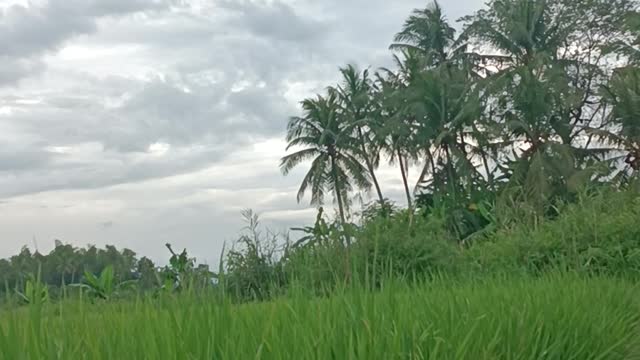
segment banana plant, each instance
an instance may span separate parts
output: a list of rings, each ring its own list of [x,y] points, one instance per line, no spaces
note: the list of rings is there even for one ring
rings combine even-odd
[[[132,280],[121,282],[116,284],[115,279],[113,266],[108,266],[97,276],[90,272],[85,271],[84,278],[84,283],[71,285],[86,290],[89,296],[96,299],[109,300],[120,291],[123,289],[132,287],[136,284],[136,280]]]
[[[16,290],[16,293],[22,302],[29,305],[41,305],[47,303],[49,300],[49,293],[47,285],[41,282],[39,276],[35,277],[31,276],[29,280],[28,279],[25,285],[23,292]]]
[[[193,273],[195,259],[189,257],[185,248],[180,254],[179,254],[174,251],[171,244],[167,243],[166,246],[172,255],[169,262],[169,266],[165,267],[163,274],[164,279],[159,279],[159,281],[162,285],[161,290],[169,290],[178,291],[182,290],[188,277]]]

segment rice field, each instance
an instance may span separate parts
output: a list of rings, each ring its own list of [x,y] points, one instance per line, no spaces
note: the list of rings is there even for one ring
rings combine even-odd
[[[640,354],[638,338],[638,289],[626,281],[603,278],[586,279],[571,275],[556,275],[537,279],[500,279],[458,282],[440,280],[416,286],[390,284],[379,291],[347,290],[328,298],[314,298],[294,290],[287,296],[266,303],[235,304],[215,296],[182,296],[92,304],[86,301],[70,300],[57,304],[34,305],[0,312],[0,359],[25,359],[563,359],[631,359]]]

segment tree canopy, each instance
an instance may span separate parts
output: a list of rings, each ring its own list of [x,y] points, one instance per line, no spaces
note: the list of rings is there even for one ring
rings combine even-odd
[[[285,174],[306,160],[312,160],[310,171],[303,181],[298,201],[309,189],[313,204],[319,204],[329,191],[336,200],[343,223],[349,201],[357,191],[369,192],[373,183],[379,203],[384,203],[384,189],[375,176],[381,158],[398,167],[406,195],[409,211],[439,209],[450,215],[451,228],[462,240],[478,229],[478,214],[473,210],[480,201],[492,204],[505,200],[515,206],[514,216],[526,216],[535,219],[552,216],[557,203],[571,201],[580,189],[605,183],[619,188],[637,176],[640,169],[640,118],[638,52],[640,33],[638,4],[631,0],[559,0],[490,0],[483,9],[461,19],[461,32],[456,31],[436,1],[412,12],[390,45],[396,68],[360,72],[353,63],[341,68],[342,83],[329,87],[327,93],[302,101],[305,116],[291,118],[287,139],[290,149],[305,144],[305,149],[284,158],[282,168]],[[420,171],[419,182],[414,186],[408,183],[408,170],[415,165]]]

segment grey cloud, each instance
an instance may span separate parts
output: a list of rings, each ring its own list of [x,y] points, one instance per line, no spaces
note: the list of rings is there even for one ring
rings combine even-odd
[[[117,16],[146,11],[168,9],[176,0],[50,0],[42,5],[31,3],[27,6],[19,5],[12,5],[0,12],[0,57],[10,64],[9,70],[0,71],[0,85],[14,83],[21,78],[35,73],[42,68],[41,56],[58,49],[68,40],[77,35],[94,33],[97,29],[97,19],[106,16]]]
[[[42,150],[39,151],[35,149],[18,149],[0,144],[0,176],[11,171],[14,174],[34,169],[44,168],[52,164],[52,161],[54,157],[52,153]]]
[[[258,133],[266,137],[274,135],[281,132],[286,122],[287,116],[295,111],[295,108],[284,99],[284,95],[282,89],[276,86],[270,87],[265,85],[263,88],[254,87],[250,87],[242,91],[230,94],[227,101],[230,108],[236,109],[246,116],[253,132]]]
[[[0,16],[0,55],[22,57],[28,57],[57,48],[64,40],[78,33],[87,33],[95,30],[95,23],[88,17],[67,16],[67,12],[62,10],[59,5],[63,2],[51,2],[41,7],[34,5],[27,7],[20,5],[14,5],[5,10]]]
[[[118,110],[118,114],[126,123],[125,129],[130,133],[122,139],[137,142],[143,141],[139,145],[146,147],[150,143],[160,140],[172,143],[186,144],[210,133],[215,128],[211,126],[221,119],[226,117],[225,110],[220,105],[224,90],[215,87],[203,89],[199,88],[189,92],[179,88],[175,84],[159,81],[155,81],[146,85]]]
[[[39,140],[21,150],[7,148],[1,153],[13,155],[0,156],[0,170],[13,175],[0,179],[0,197],[58,189],[95,188],[168,176],[197,170],[220,161],[223,157],[259,138],[266,138],[275,134],[283,127],[289,110],[279,91],[274,88],[257,88],[250,86],[239,92],[230,92],[231,81],[224,80],[217,86],[206,87],[178,79],[163,81],[157,80],[145,83],[123,82],[110,78],[105,85],[95,83],[105,91],[89,91],[81,96],[38,93],[42,100],[35,104],[22,104],[23,99],[7,97],[4,102],[17,110],[14,114],[0,115],[0,126],[4,122],[26,134],[36,135]],[[112,85],[118,87],[124,85],[131,91],[127,101],[115,108],[106,109],[102,104],[106,95],[119,93],[108,88]],[[167,143],[170,147],[167,155],[135,162],[135,158],[145,155],[149,145],[157,142]],[[79,147],[74,154],[55,154],[45,151],[45,147],[59,147],[73,149]],[[102,149],[87,151],[82,149],[83,144],[100,144]],[[17,174],[20,181],[14,181]]]
[[[49,0],[54,2],[58,7],[64,5],[63,9],[76,8],[82,13],[97,17],[108,16],[121,15],[146,11],[155,11],[168,9],[172,6],[178,6],[184,2],[177,0]]]
[[[201,86],[186,82],[184,90],[176,83],[153,81],[138,92],[117,111],[119,117],[125,121],[128,134],[119,134],[118,140],[126,140],[144,147],[155,141],[163,141],[173,144],[188,144],[194,142],[208,141],[220,145],[227,145],[237,148],[247,143],[247,135],[259,134],[268,137],[280,130],[286,116],[287,104],[279,95],[283,91],[277,86],[259,89],[252,85],[241,91],[231,92],[232,83],[228,81],[208,86]]]
[[[96,154],[97,158],[93,158],[83,161],[69,159],[65,162],[63,156],[58,156],[58,162],[54,167],[52,163],[48,166],[32,164],[28,167],[19,164],[24,158],[19,156],[7,166],[13,166],[0,174],[0,199],[47,191],[60,190],[97,189],[122,184],[129,184],[147,180],[168,177],[197,171],[222,160],[225,155],[225,148],[211,148],[195,149],[190,151],[178,149],[171,151],[165,156],[158,158],[149,157],[142,159],[133,154],[127,155],[106,152]]]
[[[2,65],[0,68],[0,85],[14,85],[21,79],[28,76],[41,73],[44,69],[44,63],[39,59],[15,59],[5,55],[0,55],[0,62]]]
[[[303,18],[287,4],[277,2],[226,1],[221,8],[229,12],[220,22],[202,20],[200,16],[166,13],[161,16],[195,39],[185,37],[184,48],[177,49],[164,43],[163,36],[143,38],[149,50],[173,64],[175,70],[162,80],[134,81],[113,77],[98,80],[91,77],[78,77],[74,85],[61,94],[40,93],[43,103],[21,107],[24,111],[4,119],[17,124],[25,133],[42,135],[42,141],[50,146],[73,146],[85,143],[98,143],[104,145],[104,152],[91,155],[103,158],[113,152],[104,163],[85,160],[79,163],[58,162],[54,165],[41,163],[43,174],[28,176],[17,186],[5,188],[4,195],[56,189],[92,188],[153,178],[201,168],[220,160],[220,156],[211,156],[206,160],[199,157],[171,158],[159,163],[152,162],[136,163],[129,160],[156,142],[166,142],[175,148],[188,147],[192,144],[214,144],[225,153],[230,153],[255,139],[277,136],[283,131],[288,117],[296,112],[296,104],[285,98],[288,82],[335,78],[339,64],[335,61],[333,51],[321,45],[326,32],[322,27],[323,21],[314,17]],[[126,3],[122,0],[112,3],[108,8],[101,6],[106,2],[74,0],[68,3],[55,2],[49,5],[55,11],[76,6],[76,12],[99,16],[143,9],[142,1]],[[137,24],[128,30],[132,33],[149,32],[144,22],[130,21],[123,24]],[[123,33],[120,39],[113,38],[108,41],[125,41],[124,36],[134,39],[138,37]],[[122,102],[116,107],[105,107],[105,101]],[[181,162],[173,168],[167,166],[169,160]],[[240,91],[231,91],[236,85],[246,83]],[[218,75],[212,80],[205,75],[212,71]],[[320,82],[324,88],[328,82]]]
[[[12,5],[0,13],[0,55],[21,56],[29,56],[56,49],[66,40],[75,35],[96,32],[96,17],[124,15],[131,13],[167,8],[173,3],[167,0],[50,0],[43,5],[30,4],[30,6]]]
[[[224,8],[232,10],[239,15],[232,22],[236,29],[248,29],[254,36],[271,38],[271,39],[287,41],[314,41],[321,40],[323,34],[327,29],[327,25],[313,18],[304,18],[297,14],[291,6],[280,1],[276,1],[270,2],[250,0],[226,0],[219,3]]]

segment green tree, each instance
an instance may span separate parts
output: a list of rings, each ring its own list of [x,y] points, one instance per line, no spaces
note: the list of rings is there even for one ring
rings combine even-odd
[[[144,257],[137,261],[136,271],[138,280],[139,287],[142,289],[151,289],[158,284],[156,267],[153,261],[146,257]]]
[[[395,43],[389,47],[393,50],[413,50],[423,55],[426,60],[425,65],[431,67],[447,62],[450,58],[449,52],[455,41],[455,29],[449,25],[438,2],[434,0],[430,5],[423,9],[415,9],[411,15],[405,22],[402,29],[394,38]]]
[[[487,126],[505,129],[501,143],[506,144],[501,150],[503,158],[498,170],[502,179],[508,180],[517,197],[532,205],[532,209],[539,215],[544,215],[556,198],[567,198],[575,184],[591,178],[597,166],[588,166],[586,159],[597,159],[606,149],[586,149],[575,128],[581,121],[583,107],[592,101],[586,90],[589,86],[583,84],[579,69],[580,59],[572,59],[567,55],[570,49],[579,49],[581,44],[571,41],[580,38],[577,34],[584,34],[586,27],[581,27],[578,15],[587,13],[586,8],[596,2],[584,2],[533,0],[494,0],[489,2],[487,8],[466,19],[467,24],[462,39],[496,51],[490,55],[479,55],[488,70],[484,72],[486,79],[480,82],[486,103],[491,103],[490,116],[485,117]],[[594,71],[589,77],[592,81],[596,76]]]
[[[79,260],[77,250],[72,246],[68,244],[64,244],[59,240],[55,240],[55,247],[47,256],[47,262],[51,263],[53,270],[58,275],[57,280],[59,284],[67,284],[75,282],[75,277],[78,270],[78,264]]]
[[[366,169],[359,160],[362,156],[358,140],[354,136],[354,124],[344,120],[336,93],[330,92],[326,97],[320,96],[314,99],[307,99],[302,102],[304,116],[291,118],[288,125],[286,139],[288,143],[287,150],[294,148],[302,147],[302,149],[281,159],[281,170],[286,175],[297,166],[306,161],[311,160],[311,166],[303,180],[298,193],[298,202],[302,199],[307,191],[310,190],[312,204],[321,205],[327,190],[333,193],[338,205],[340,218],[343,224],[347,221],[345,213],[348,206],[348,194],[355,187],[368,190],[371,185]]]
[[[408,181],[408,172],[411,161],[415,162],[423,151],[429,152],[429,146],[422,141],[419,137],[420,122],[407,96],[409,89],[422,75],[427,68],[425,53],[421,50],[410,46],[402,50],[400,54],[393,54],[397,70],[391,70],[383,67],[377,75],[374,98],[375,111],[380,127],[374,140],[383,151],[387,153],[391,165],[398,163],[401,171],[402,179],[408,206],[411,213],[413,208],[413,196]]]
[[[613,108],[609,115],[609,120],[619,131],[608,131],[597,129],[592,129],[591,133],[597,136],[599,140],[615,145],[625,153],[623,154],[624,162],[627,168],[622,170],[619,175],[624,179],[628,177],[628,171],[635,172],[640,171],[640,69],[634,66],[630,66],[616,70],[609,85],[603,87],[603,91],[607,100],[612,104]]]
[[[372,140],[375,136],[375,132],[379,130],[380,126],[373,114],[373,103],[371,98],[373,89],[372,82],[369,76],[369,71],[365,70],[360,73],[354,65],[349,65],[339,70],[342,76],[342,83],[335,88],[330,88],[330,90],[336,93],[340,101],[341,112],[345,120],[351,124],[356,133],[355,135],[359,142],[360,148],[359,154],[367,168],[371,180],[374,186],[380,203],[384,203],[384,198],[375,171],[379,164],[379,148],[376,143]]]

